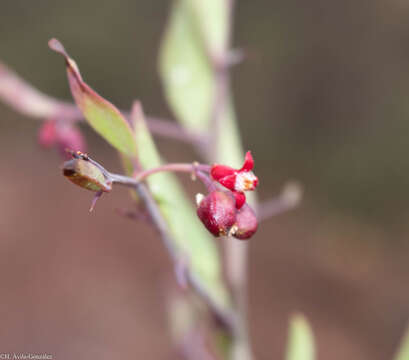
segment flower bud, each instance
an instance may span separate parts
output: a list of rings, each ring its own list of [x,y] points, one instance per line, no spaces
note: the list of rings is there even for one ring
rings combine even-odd
[[[209,194],[205,198],[197,197],[198,201],[197,215],[208,230],[216,237],[228,235],[230,229],[236,221],[236,209],[234,197],[226,192],[218,191],[214,191]]]
[[[58,136],[58,148],[60,153],[63,157],[67,156],[66,149],[72,149],[76,151],[86,152],[86,143],[84,138],[80,130],[75,126],[67,126],[59,129]]]
[[[54,120],[48,120],[43,123],[38,133],[38,141],[41,146],[45,148],[50,148],[54,146],[58,149],[60,153],[63,158],[69,158],[69,155],[66,151],[66,149],[71,149],[78,151],[86,152],[86,143],[84,138],[80,130],[76,126],[69,124],[62,124],[58,123]]]
[[[257,218],[252,208],[248,204],[244,204],[241,209],[237,211],[236,218],[236,222],[232,228],[230,232],[231,235],[238,239],[244,240],[252,237],[257,230],[258,224]]]
[[[63,175],[69,180],[75,184],[88,190],[96,192],[102,191],[103,192],[109,192],[112,188],[112,184],[105,176],[101,170],[95,165],[89,161],[85,159],[81,158],[76,158],[71,160],[67,161],[63,164]]]
[[[38,143],[45,148],[49,148],[53,146],[57,141],[57,133],[55,123],[55,121],[51,120],[47,121],[45,121],[40,128],[38,132]]]

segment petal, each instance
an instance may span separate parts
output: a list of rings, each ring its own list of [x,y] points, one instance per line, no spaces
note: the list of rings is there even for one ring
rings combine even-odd
[[[211,175],[214,180],[218,181],[222,178],[232,175],[236,172],[236,170],[228,166],[215,164],[215,165],[212,166],[211,171]]]
[[[225,187],[230,190],[233,191],[235,190],[236,179],[237,175],[235,174],[227,176],[224,177],[219,179],[218,182]]]
[[[243,166],[239,171],[241,172],[246,171],[251,171],[254,167],[254,160],[252,156],[250,151],[247,151],[246,155],[245,156],[245,160]]]
[[[246,197],[244,193],[242,192],[233,192],[234,198],[235,196],[236,204],[236,208],[239,209],[243,206],[246,200]]]

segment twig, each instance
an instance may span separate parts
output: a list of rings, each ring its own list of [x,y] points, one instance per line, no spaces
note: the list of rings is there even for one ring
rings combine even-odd
[[[236,319],[236,325],[234,329],[232,350],[230,356],[232,360],[249,360],[253,359],[248,331],[247,318],[247,252],[248,244],[243,242],[237,242],[227,237],[225,244],[226,270],[226,277],[230,284],[235,304],[234,310]],[[229,55],[232,39],[234,0],[224,0],[228,11],[226,48],[223,53],[212,54],[208,48],[208,53],[212,64],[215,77],[215,88],[213,96],[213,104],[211,110],[210,126],[209,130],[212,134],[210,148],[212,152],[207,154],[213,160],[219,159],[221,150],[219,146],[222,139],[222,135],[221,131],[224,127],[225,116],[230,96]]]
[[[135,179],[138,181],[142,181],[147,177],[153,174],[160,172],[181,172],[190,173],[195,176],[198,171],[203,172],[210,172],[210,166],[208,165],[196,163],[191,164],[181,163],[170,163],[172,164],[167,164],[154,168],[149,169],[135,174]]]
[[[296,183],[291,182],[286,185],[283,190],[280,196],[265,201],[261,203],[258,207],[257,211],[257,215],[259,222],[264,221],[272,217],[288,211],[293,209],[298,206],[301,200],[302,196],[302,190],[301,186]]]
[[[41,120],[46,119],[57,119],[61,121],[69,122],[73,123],[83,121],[84,119],[82,114],[76,106],[72,103],[54,98],[47,95],[32,86],[24,80],[13,71],[0,62],[0,99],[18,112],[30,117]],[[202,146],[206,140],[206,136],[186,130],[172,121],[156,117],[147,117],[148,128],[155,134],[159,136]],[[122,111],[125,117],[129,118],[130,114],[126,111]]]
[[[188,263],[183,257],[175,244],[176,244],[171,235],[166,221],[163,217],[159,208],[148,188],[142,181],[146,177],[159,171],[170,171],[171,165],[176,165],[172,171],[192,172],[196,170],[196,167],[206,169],[207,165],[185,164],[172,164],[164,165],[149,171],[140,172],[139,174],[145,174],[141,179],[137,179],[119,174],[115,174],[108,171],[99,163],[91,158],[87,155],[83,154],[72,153],[74,157],[79,158],[85,161],[89,161],[101,171],[109,182],[134,188],[144,204],[149,215],[155,227],[159,232],[162,240],[176,268],[182,260],[186,265],[186,273],[187,279],[190,285],[203,300],[217,319],[232,333],[236,332],[237,323],[235,315],[230,309],[222,307],[214,301],[213,297],[209,295],[205,287],[200,280],[190,269]],[[135,165],[136,169],[139,166]]]
[[[162,215],[159,208],[145,184],[137,182],[135,182],[133,186],[145,205],[147,211],[150,215],[151,219],[161,236],[163,242],[174,264],[177,265],[180,256],[179,252],[175,246],[175,242],[169,234],[170,234],[167,224]],[[230,313],[227,308],[221,308],[218,304],[214,302],[212,297],[207,293],[206,289],[200,281],[187,266],[187,277],[189,283],[196,292],[208,306],[210,310],[229,330],[233,332],[235,327],[234,314]],[[128,183],[124,185],[129,185],[129,181]]]

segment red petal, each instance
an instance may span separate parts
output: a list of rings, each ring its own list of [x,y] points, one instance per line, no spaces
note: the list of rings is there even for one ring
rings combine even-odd
[[[227,176],[232,175],[234,174],[236,170],[228,166],[215,164],[215,165],[212,166],[211,171],[211,175],[213,179],[217,181]]]
[[[243,206],[246,200],[246,197],[244,193],[242,192],[233,192],[234,198],[235,196],[236,204],[236,208],[239,209]]]
[[[235,190],[236,174],[234,174],[232,175],[226,176],[218,180],[219,183],[228,189],[232,191],[234,191]]]
[[[251,171],[254,167],[254,160],[252,156],[250,151],[247,151],[246,155],[245,156],[245,160],[243,166],[239,171],[241,172],[246,171]]]

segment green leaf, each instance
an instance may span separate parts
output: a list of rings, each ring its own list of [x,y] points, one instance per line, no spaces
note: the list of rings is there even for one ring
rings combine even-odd
[[[287,346],[286,360],[315,360],[315,354],[314,337],[311,329],[305,317],[302,314],[292,315],[290,322],[289,335]]]
[[[394,359],[395,360],[409,360],[409,326],[404,335],[397,353]]]
[[[207,131],[210,118],[214,87],[214,78],[212,69],[208,59],[201,34],[201,30],[197,21],[191,5],[191,0],[176,0],[172,8],[169,21],[160,51],[160,71],[164,84],[166,97],[179,121],[188,128],[200,131]]]
[[[173,236],[178,253],[183,257],[188,255],[190,269],[200,280],[207,292],[218,305],[225,308],[230,304],[229,296],[222,280],[219,254],[213,237],[209,235],[197,217],[193,202],[187,198],[177,179],[173,174],[163,172],[149,176],[147,180],[148,185],[155,199],[158,203],[162,214],[167,221],[170,230]],[[145,169],[159,166],[162,162],[146,124],[139,103],[135,103],[132,113],[132,118],[134,122],[135,135],[140,165]]]
[[[209,52],[218,53],[227,46],[228,18],[227,2],[216,0],[175,0],[160,51],[160,71],[165,90],[165,95],[179,122],[191,130],[206,132],[210,131],[210,120],[214,98],[215,82],[214,70],[209,59]],[[221,115],[220,127],[220,136],[216,145],[218,149],[213,149],[211,153],[219,155],[215,161],[236,167],[242,163],[244,154],[240,141],[240,137],[235,118],[232,102],[229,96],[227,107]]]
[[[205,43],[208,52],[216,56],[223,53],[227,47],[229,26],[229,1],[211,0],[190,0],[192,4],[196,17],[200,25],[201,33]]]
[[[126,120],[114,105],[99,95],[84,82],[79,71],[78,67],[73,59],[68,55],[63,46],[57,39],[51,39],[49,43],[50,48],[63,56],[66,62],[67,74],[71,92],[76,103],[87,121],[94,129],[99,134],[116,149],[129,156],[136,156],[136,148],[131,128]]]

